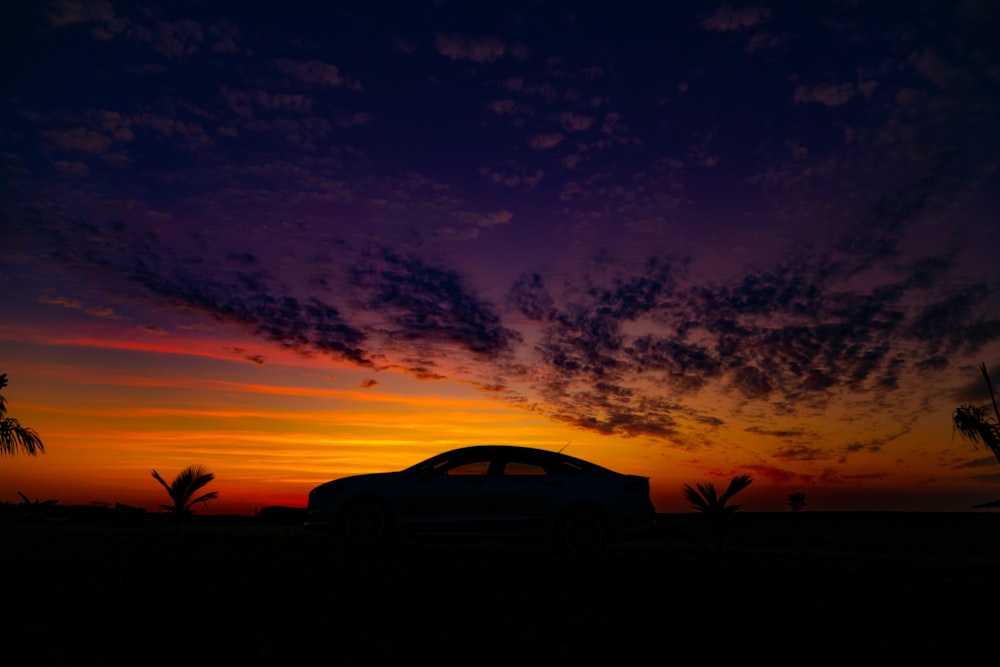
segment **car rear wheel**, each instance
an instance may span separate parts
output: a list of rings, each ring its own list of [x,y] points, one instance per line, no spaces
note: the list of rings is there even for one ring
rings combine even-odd
[[[560,523],[557,538],[559,544],[564,551],[572,555],[592,555],[601,552],[607,544],[607,529],[604,521],[600,514],[591,510],[574,510],[567,514]]]
[[[385,542],[389,532],[388,521],[388,515],[384,507],[375,500],[362,500],[352,504],[345,510],[342,523],[342,533],[346,542],[355,546],[370,546]]]

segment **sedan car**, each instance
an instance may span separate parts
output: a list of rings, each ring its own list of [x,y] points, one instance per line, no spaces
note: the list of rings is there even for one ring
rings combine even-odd
[[[376,545],[401,536],[436,535],[496,536],[535,536],[549,539],[569,552],[595,552],[609,541],[640,535],[654,525],[655,510],[649,496],[649,478],[619,473],[565,454],[532,448],[512,446],[472,446],[442,453],[401,471],[350,476],[321,484],[309,493],[305,528],[332,532],[351,545]]]

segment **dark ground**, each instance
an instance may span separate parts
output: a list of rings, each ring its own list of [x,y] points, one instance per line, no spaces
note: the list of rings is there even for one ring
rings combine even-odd
[[[4,576],[0,637],[7,656],[24,654],[17,664],[170,664],[507,665],[733,663],[800,665],[940,664],[995,648],[1000,605],[1000,514],[807,513],[739,514],[722,553],[704,543],[699,515],[664,515],[657,535],[646,541],[613,547],[597,558],[568,558],[536,545],[430,542],[352,551],[296,526],[259,525],[248,518],[197,517],[179,533],[159,518],[49,522],[7,519],[0,521],[0,569]]]

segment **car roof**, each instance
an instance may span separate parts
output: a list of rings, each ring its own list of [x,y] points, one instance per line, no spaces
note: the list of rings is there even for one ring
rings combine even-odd
[[[537,458],[542,457],[556,458],[577,463],[583,466],[602,468],[597,464],[559,452],[524,446],[508,445],[474,445],[446,451],[433,457],[435,458],[458,454],[481,452],[490,456],[494,456],[507,454],[512,455],[523,455]]]

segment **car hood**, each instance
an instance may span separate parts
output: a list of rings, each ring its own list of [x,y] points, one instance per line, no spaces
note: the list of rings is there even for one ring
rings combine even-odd
[[[331,490],[338,487],[351,488],[362,487],[372,485],[377,485],[384,481],[397,478],[404,473],[396,472],[370,473],[343,477],[325,483],[315,488],[318,491],[327,490]]]

